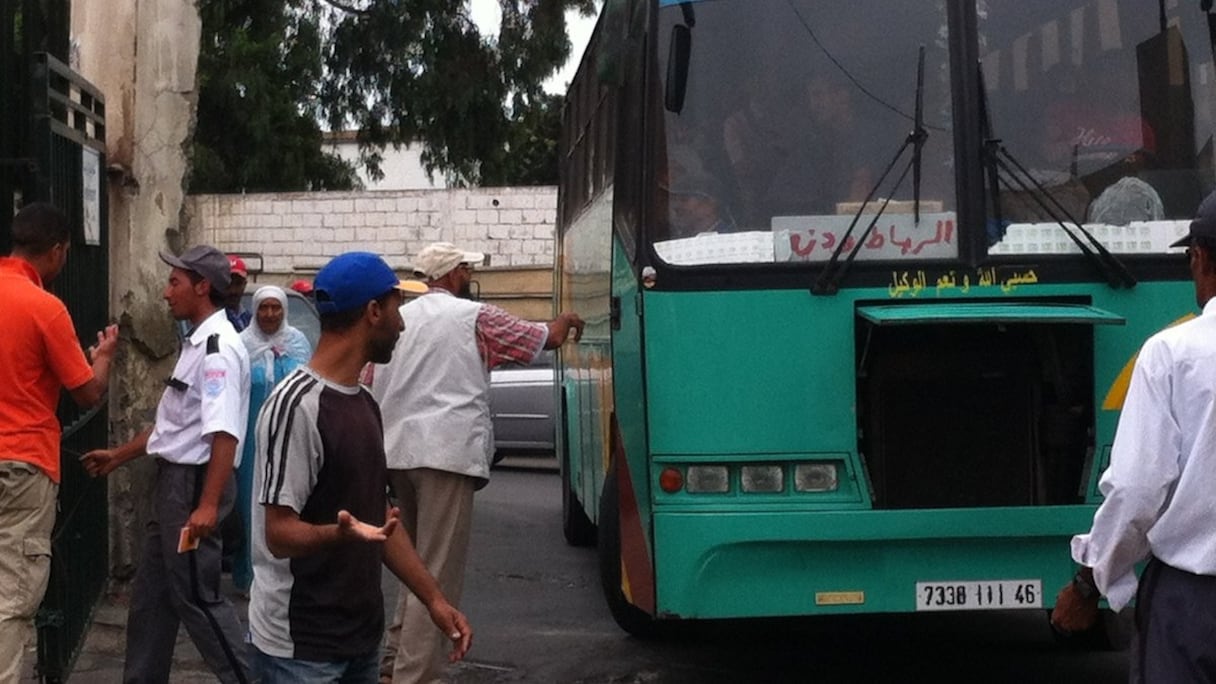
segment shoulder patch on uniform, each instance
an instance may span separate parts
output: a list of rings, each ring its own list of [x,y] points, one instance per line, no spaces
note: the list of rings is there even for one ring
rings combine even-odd
[[[227,371],[223,368],[215,368],[204,370],[204,378],[203,389],[206,396],[213,398],[219,396],[225,388]]]
[[[207,338],[206,349],[206,354],[214,354],[219,353],[219,340],[220,336],[219,333],[214,333]]]

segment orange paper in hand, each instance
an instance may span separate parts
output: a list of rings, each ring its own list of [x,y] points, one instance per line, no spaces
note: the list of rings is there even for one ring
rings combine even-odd
[[[183,553],[197,549],[199,545],[200,541],[191,534],[188,525],[181,529],[177,551]]]

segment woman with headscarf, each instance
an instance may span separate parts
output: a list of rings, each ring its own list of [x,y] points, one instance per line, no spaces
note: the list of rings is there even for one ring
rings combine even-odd
[[[240,513],[242,524],[242,544],[234,556],[232,571],[234,583],[239,591],[247,594],[252,580],[251,551],[251,515],[254,460],[254,436],[258,413],[271,390],[295,368],[308,362],[313,352],[305,334],[288,324],[287,315],[288,298],[283,289],[275,286],[261,286],[253,295],[253,321],[240,335],[249,353],[251,376],[248,431],[243,444],[243,453],[237,474],[238,486],[237,509]]]

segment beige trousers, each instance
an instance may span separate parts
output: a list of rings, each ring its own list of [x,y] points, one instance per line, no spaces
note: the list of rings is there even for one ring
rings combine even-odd
[[[402,522],[421,558],[451,604],[459,608],[471,527],[473,497],[476,480],[468,476],[431,469],[389,470],[389,478],[400,508]],[[387,629],[385,651],[381,666],[381,681],[396,684],[430,684],[442,681],[451,642],[432,622],[426,608],[409,590],[401,586],[395,614]]]
[[[21,675],[24,657],[33,654],[33,619],[45,593],[49,577],[51,554],[51,536],[55,520],[58,486],[37,467],[18,461],[0,461],[0,589],[0,643],[0,684],[15,684]]]

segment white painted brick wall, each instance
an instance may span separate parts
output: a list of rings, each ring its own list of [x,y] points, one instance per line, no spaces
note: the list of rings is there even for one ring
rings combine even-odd
[[[311,274],[335,254],[355,249],[380,252],[394,268],[408,269],[411,257],[429,242],[445,240],[466,248],[490,254],[490,267],[552,265],[556,207],[556,187],[530,187],[234,195],[198,195],[187,198],[193,240],[211,244],[224,251],[261,252],[266,275],[286,277]]]

